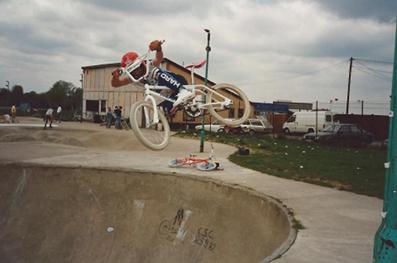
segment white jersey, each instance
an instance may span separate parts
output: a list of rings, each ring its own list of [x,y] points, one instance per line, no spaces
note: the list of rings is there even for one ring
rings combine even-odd
[[[46,115],[52,115],[53,114],[53,110],[54,109],[50,108],[46,111]]]

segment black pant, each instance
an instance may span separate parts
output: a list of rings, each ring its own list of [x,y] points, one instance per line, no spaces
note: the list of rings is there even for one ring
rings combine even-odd
[[[44,129],[46,129],[48,121],[49,123],[50,121],[49,126],[51,128],[52,128],[53,116],[51,115],[46,115],[45,118],[45,124]]]

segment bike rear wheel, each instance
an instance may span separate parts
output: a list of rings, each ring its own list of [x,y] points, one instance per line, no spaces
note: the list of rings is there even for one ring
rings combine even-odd
[[[162,111],[158,107],[157,109],[159,121],[158,123],[154,123],[154,112],[153,105],[147,102],[143,101],[139,101],[132,105],[130,113],[130,121],[133,130],[136,136],[141,142],[145,146],[153,150],[162,150],[167,146],[169,142],[170,132],[170,128],[167,120]]]
[[[177,159],[173,159],[168,162],[168,166],[172,168],[178,168],[183,167],[183,160]]]
[[[230,84],[222,83],[223,84],[218,84],[212,87],[215,92],[209,91],[207,95],[207,103],[209,104],[208,109],[211,115],[218,120],[223,123],[230,126],[238,126],[247,120],[250,115],[251,111],[250,103],[248,98],[245,93],[235,86]],[[219,104],[225,100],[224,96],[231,101],[231,104],[223,107]]]
[[[198,170],[205,171],[209,171],[214,170],[218,167],[217,166],[214,162],[208,161],[210,162],[203,162],[196,165],[196,167]]]

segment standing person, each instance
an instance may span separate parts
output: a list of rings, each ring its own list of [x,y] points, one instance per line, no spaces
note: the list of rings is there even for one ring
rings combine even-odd
[[[54,109],[50,108],[46,111],[45,116],[45,124],[43,129],[46,129],[47,125],[48,121],[49,123],[49,127],[52,128],[53,116],[53,110]]]
[[[115,106],[114,114],[115,116],[115,128],[117,129],[121,129],[121,111],[118,106]]]
[[[61,116],[62,108],[60,104],[57,109],[57,113],[58,123],[61,123]]]
[[[176,74],[164,70],[159,67],[162,61],[163,57],[162,46],[162,42],[158,40],[153,40],[149,45],[149,49],[156,52],[155,58],[150,62],[149,69],[150,72],[147,75],[141,82],[150,84],[151,85],[156,84],[160,86],[165,86],[169,88],[173,91],[173,95],[170,97],[177,97],[176,101],[170,106],[174,109],[171,111],[175,111],[178,105],[185,102],[195,96],[192,92],[186,89]],[[115,69],[112,73],[111,85],[116,88],[131,83],[131,80],[128,78],[124,78],[120,79],[120,73],[119,69]],[[129,52],[122,56],[121,67],[127,67],[133,63],[137,59],[139,55],[135,52]],[[139,67],[131,71],[130,74],[136,79],[140,78],[146,74],[146,70],[147,68],[145,62],[142,62]]]
[[[14,123],[16,122],[16,110],[17,112],[16,107],[15,105],[12,105],[11,110],[11,122]]]
[[[110,128],[112,123],[113,117],[113,113],[110,106],[109,108],[108,106],[106,116],[106,128]]]
[[[12,123],[11,116],[9,114],[5,114],[3,115],[4,121],[4,123]]]

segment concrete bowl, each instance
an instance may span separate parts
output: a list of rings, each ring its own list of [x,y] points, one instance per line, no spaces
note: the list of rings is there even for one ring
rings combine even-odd
[[[3,165],[0,169],[0,255],[1,262],[174,262],[268,262],[282,255],[294,241],[297,233],[292,226],[291,217],[280,202],[252,190],[199,177],[134,171],[72,167],[55,167],[39,165]]]

